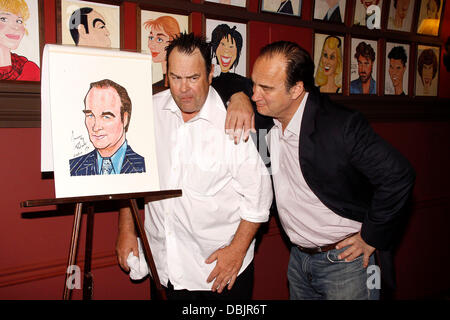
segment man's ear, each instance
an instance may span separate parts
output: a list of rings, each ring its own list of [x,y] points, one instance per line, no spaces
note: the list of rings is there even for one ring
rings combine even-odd
[[[79,24],[77,28],[78,29],[79,37],[82,38],[86,37],[86,30],[83,24]]]
[[[129,114],[128,112],[124,112],[123,117],[123,123],[125,129],[129,123]]]
[[[214,66],[212,63],[210,72],[208,76],[208,83],[211,84],[212,82],[212,81],[214,74]]]
[[[291,98],[294,100],[298,98],[304,93],[305,89],[304,90],[304,85],[303,81],[298,81],[289,91],[291,95]]]

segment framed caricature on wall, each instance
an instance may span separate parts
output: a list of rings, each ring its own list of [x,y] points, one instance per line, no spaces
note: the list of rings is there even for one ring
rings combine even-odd
[[[261,0],[261,11],[277,13],[282,14],[292,15],[300,17],[301,15],[302,0]]]
[[[62,44],[81,46],[109,48],[121,48],[120,30],[121,26],[120,21],[120,6],[102,3],[73,0],[57,0],[60,5],[60,17],[57,17],[57,32],[58,42]]]
[[[344,23],[345,21],[346,0],[314,0],[314,19],[334,23]]]
[[[350,73],[350,94],[377,94],[377,68],[378,52],[377,41],[371,40],[353,38],[351,41],[351,50],[350,54],[351,58]]]
[[[140,52],[152,54],[152,80],[154,88],[159,88],[156,92],[168,87],[166,71],[166,55],[165,48],[174,37],[183,32],[189,32],[189,16],[185,15],[145,10],[140,10],[140,15],[138,31],[140,34]]]
[[[413,21],[413,16],[415,5],[415,0],[391,0],[390,2],[387,29],[392,30],[398,31],[411,32],[412,25]]]
[[[417,28],[417,33],[436,36],[439,34],[440,23],[444,5],[444,0],[422,0],[420,6]]]
[[[37,0],[20,0],[12,1],[0,0],[0,80],[36,81],[40,81],[40,61],[41,45],[40,20],[40,14],[39,9],[41,3]]]
[[[247,76],[247,28],[246,24],[234,22],[210,19],[206,19],[206,36],[207,40],[211,41],[212,51],[212,62],[214,66],[214,77],[218,77],[226,74],[230,74],[234,73],[243,76]]]
[[[330,93],[342,93],[343,75],[344,37],[335,35],[321,34],[316,33],[314,36],[314,49],[315,81],[315,85],[318,86],[321,92]]]
[[[409,67],[410,63],[410,45],[397,43],[387,42],[386,45],[385,68],[385,89],[384,91],[385,95],[389,95],[408,96],[408,91]]]
[[[373,25],[376,17],[374,15],[377,11],[368,8],[372,6],[377,6],[378,8],[379,19],[381,20],[383,5],[383,0],[356,0],[355,3],[354,16],[353,21],[353,25],[358,26],[367,26],[371,20]]]
[[[416,76],[415,79],[415,96],[437,96],[438,92],[439,70],[439,66],[440,48],[438,47],[423,45],[418,45],[417,48]]]

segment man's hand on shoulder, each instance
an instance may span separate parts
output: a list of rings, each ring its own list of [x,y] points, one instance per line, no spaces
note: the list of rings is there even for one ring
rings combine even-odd
[[[238,144],[242,138],[246,142],[249,137],[250,131],[256,132],[255,127],[255,117],[251,102],[249,98],[244,92],[239,92],[232,95],[229,101],[227,110],[227,114],[225,124],[225,132],[229,135],[230,139],[234,140],[235,144]]]

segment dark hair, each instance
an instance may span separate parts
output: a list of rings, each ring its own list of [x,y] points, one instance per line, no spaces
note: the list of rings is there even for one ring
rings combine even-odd
[[[282,55],[286,60],[286,80],[285,85],[287,90],[294,86],[298,81],[302,81],[306,91],[311,91],[315,88],[314,83],[314,63],[309,53],[297,44],[289,41],[277,41],[262,48],[260,52],[260,57],[269,56]]]
[[[373,48],[372,48],[370,44],[364,42],[360,42],[356,48],[356,52],[354,56],[357,59],[361,56],[371,60],[372,62],[375,61],[375,52]]]
[[[437,58],[435,52],[431,49],[426,49],[424,50],[423,50],[418,59],[418,71],[420,76],[422,77],[423,67],[425,65],[432,65],[433,67],[433,78],[434,78],[437,72],[438,63]]]
[[[125,132],[127,132],[130,121],[131,120],[132,106],[131,100],[125,88],[113,81],[108,79],[105,79],[91,83],[87,94],[84,100],[84,104],[86,105],[86,99],[88,95],[92,88],[107,88],[111,87],[115,89],[119,96],[121,101],[121,119],[123,123],[124,117],[125,112],[128,113],[128,122],[125,127]]]
[[[169,70],[169,57],[172,51],[176,48],[182,53],[190,55],[198,48],[204,60],[207,76],[211,71],[212,66],[211,57],[211,47],[209,43],[207,43],[204,37],[197,36],[193,33],[189,33],[183,32],[176,36],[170,43],[166,48],[166,56],[167,70]]]
[[[231,28],[226,24],[220,24],[213,30],[211,38],[212,56],[216,58],[218,64],[217,56],[216,55],[216,51],[220,43],[223,38],[228,39],[229,35],[236,45],[237,51],[236,59],[231,67],[238,65],[243,42],[242,36],[236,29],[236,25]]]
[[[404,67],[405,66],[407,61],[407,55],[405,50],[403,46],[396,46],[391,49],[388,55],[388,59],[392,59],[401,60],[401,61]]]
[[[86,31],[86,33],[89,33],[88,22],[87,15],[93,11],[93,8],[87,7],[82,7],[82,8],[75,10],[72,14],[69,20],[69,28],[72,38],[76,45],[78,45],[79,40],[79,36],[78,27],[81,23],[83,25]]]

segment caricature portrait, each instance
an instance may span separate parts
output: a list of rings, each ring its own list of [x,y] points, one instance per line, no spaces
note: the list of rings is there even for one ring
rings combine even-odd
[[[393,30],[409,32],[411,31],[413,11],[414,11],[415,0],[391,0],[390,6],[387,29]]]
[[[345,16],[346,0],[316,0],[314,8],[314,19],[319,20],[335,23],[344,23]]]
[[[132,109],[132,103],[125,88],[107,78],[90,84],[90,87],[84,100],[85,107],[83,111],[85,118],[85,125],[88,132],[90,141],[94,147],[94,150],[84,155],[69,160],[70,168],[70,176],[77,176],[138,173],[145,172],[145,163],[144,158],[133,151],[126,138],[126,134],[131,119]]]
[[[334,35],[315,34],[314,61],[316,67],[315,76],[315,83],[319,88],[321,92],[330,93],[342,93],[343,62],[343,37],[333,36]]]
[[[369,7],[373,5],[378,6],[380,9],[380,13],[383,5],[383,0],[357,0],[355,4],[355,6],[354,25],[361,26],[366,26],[367,24],[367,20],[375,13],[373,10],[371,14],[367,14],[368,10]]]
[[[438,58],[439,54],[439,48],[419,45],[418,48],[418,52],[416,80],[416,96],[437,96],[437,88],[439,68],[439,62]]]
[[[376,70],[377,66],[376,61],[376,54],[377,42],[366,40],[362,41],[358,39],[352,39],[352,56],[351,71],[350,94],[377,94],[376,77]]]
[[[106,25],[105,18],[97,11],[90,7],[83,7],[74,11],[71,16],[69,22],[69,29],[75,45],[80,46],[85,46],[111,48],[111,44],[110,33]]]
[[[395,95],[404,96],[408,94],[408,89],[409,49],[409,45],[405,44],[401,44],[391,43],[387,42],[386,46],[385,87],[385,95]]]
[[[211,44],[212,56],[212,62],[214,65],[214,77],[218,77],[228,73],[235,73],[246,77],[246,28],[245,24],[236,23],[207,19],[207,34]]]
[[[301,10],[302,0],[263,0],[261,5],[261,9],[262,11],[273,12],[277,13],[284,14],[299,16],[301,15]]]
[[[120,48],[120,10],[119,6],[96,3],[84,1],[66,0],[62,0],[61,5],[61,40],[63,44],[70,44],[78,46],[106,48]]]
[[[421,2],[419,17],[419,20],[417,32],[419,34],[424,34],[437,36],[439,31],[441,13],[443,8],[443,0],[425,0]]]
[[[162,87],[168,87],[167,71],[166,52],[165,48],[168,46],[169,42],[182,32],[187,32],[189,23],[187,16],[148,11],[141,10],[141,51],[152,55],[152,66],[153,84]]]
[[[223,4],[237,6],[242,7],[246,7],[246,4],[247,0],[205,0],[205,2],[210,2]]]
[[[37,0],[0,0],[0,80],[40,81],[39,55],[40,53],[39,44],[39,25]]]

